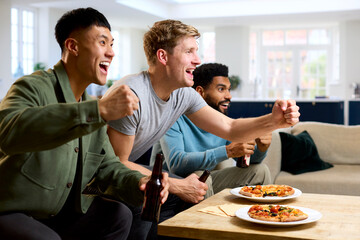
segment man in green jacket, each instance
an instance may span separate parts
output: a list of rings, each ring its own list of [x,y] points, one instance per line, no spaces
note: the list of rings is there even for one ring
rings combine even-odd
[[[112,48],[113,40],[109,23],[101,13],[91,8],[81,8],[65,13],[55,26],[55,34],[62,51],[62,58],[52,69],[37,72],[19,79],[13,84],[0,105],[0,239],[126,239],[131,228],[132,215],[129,209],[122,203],[108,198],[123,201],[130,205],[137,206],[142,205],[143,193],[148,178],[137,171],[130,170],[121,163],[114,153],[106,132],[106,122],[132,114],[138,107],[138,99],[128,86],[120,86],[109,95],[99,100],[93,100],[85,92],[86,87],[92,83],[104,85],[110,64],[114,55]],[[166,200],[168,193],[168,176],[164,173],[164,189],[161,194],[162,202]],[[87,186],[91,186],[100,197],[81,194]]]

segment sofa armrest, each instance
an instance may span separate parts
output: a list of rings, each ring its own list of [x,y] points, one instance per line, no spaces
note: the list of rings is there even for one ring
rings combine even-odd
[[[291,132],[291,128],[282,128],[284,129],[279,129],[272,132],[272,139],[271,144],[268,150],[267,155],[263,162],[267,165],[270,171],[271,175],[271,182],[274,183],[275,179],[280,172],[281,170],[281,139],[279,133],[280,131],[289,133]]]

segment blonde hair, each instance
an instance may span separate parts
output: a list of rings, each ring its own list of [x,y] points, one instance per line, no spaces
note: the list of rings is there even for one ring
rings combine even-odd
[[[146,57],[149,65],[155,64],[156,60],[156,56],[157,50],[162,49],[172,54],[174,46],[175,47],[179,39],[186,36],[197,38],[199,38],[200,34],[196,28],[192,26],[184,24],[181,21],[168,19],[169,20],[164,20],[156,22],[154,24],[149,30],[149,31],[145,33],[143,40],[143,45]]]

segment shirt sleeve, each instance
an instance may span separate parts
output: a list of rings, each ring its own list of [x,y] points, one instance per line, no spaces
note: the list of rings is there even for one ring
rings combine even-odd
[[[183,114],[188,115],[189,115],[195,112],[196,112],[205,106],[207,106],[207,105],[206,101],[202,98],[200,94],[195,91],[192,87],[188,87],[183,89],[187,91],[187,97],[185,98],[189,99],[190,103],[187,105],[189,106],[185,113]]]
[[[180,130],[178,123],[176,122],[167,132],[164,137],[160,139],[161,148],[165,157],[165,160],[170,172],[171,172],[180,176],[185,177],[194,172],[198,170],[212,169],[220,162],[228,158],[226,152],[225,145],[212,149],[207,150],[203,152],[186,152],[184,148],[184,142],[187,136],[183,134]]]
[[[139,110],[135,110],[137,111],[134,111],[133,115],[127,116],[116,120],[108,121],[107,124],[114,129],[126,135],[130,135],[131,136],[136,134],[137,129],[137,125],[140,114]]]
[[[96,177],[91,184],[92,186],[100,189],[104,194],[113,196],[133,206],[137,206],[141,205],[144,197],[143,192],[139,188],[139,181],[144,175],[137,171],[131,170],[124,165],[115,154],[109,140],[107,136],[103,143],[103,148],[105,153],[105,157],[100,166]]]
[[[253,155],[252,155],[250,159],[250,163],[253,164],[261,163],[263,161],[267,154],[267,151],[263,152],[259,150],[258,150],[257,146],[255,146],[255,150]]]

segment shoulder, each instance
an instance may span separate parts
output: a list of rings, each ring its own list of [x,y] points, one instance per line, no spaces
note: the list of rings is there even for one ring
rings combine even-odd
[[[146,83],[149,81],[148,74],[144,71],[136,74],[132,74],[125,76],[119,80],[115,82],[115,84],[113,85],[117,86],[125,84],[131,87],[131,88],[144,87],[144,83]]]
[[[178,96],[189,97],[195,97],[195,98],[199,96],[202,97],[191,87],[184,87],[182,88],[181,88],[174,90],[173,94]]]
[[[135,74],[128,75],[116,81],[110,89],[113,89],[121,85],[125,85],[129,86],[132,91],[139,96],[139,95],[143,95],[148,93],[149,92],[150,84],[150,80],[146,71],[145,71]]]
[[[205,101],[200,94],[190,87],[185,87],[176,90],[172,93],[171,97],[173,102],[175,102],[176,106],[181,106],[182,109],[185,109],[185,114],[187,115],[197,111],[202,107],[207,105]]]
[[[26,88],[38,89],[42,89],[42,91],[46,88],[51,87],[52,89],[54,85],[56,81],[56,80],[55,76],[51,69],[47,71],[37,71],[29,75],[24,76],[15,81],[14,85],[15,87]]]

